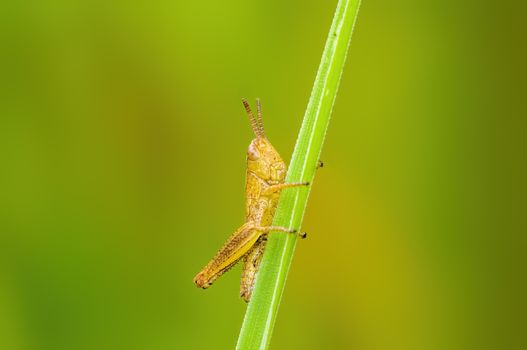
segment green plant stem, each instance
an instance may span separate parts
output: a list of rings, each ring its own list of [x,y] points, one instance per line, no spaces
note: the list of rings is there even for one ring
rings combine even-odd
[[[311,95],[297,140],[285,182],[301,182],[308,181],[312,184],[330,118],[331,112],[337,92],[355,22],[361,0],[339,0],[326,43]],[[266,249],[251,300],[248,306],[237,344],[237,349],[266,349],[269,345],[281,298],[292,259],[297,239],[296,235],[270,234]],[[301,225],[311,186],[304,188],[283,190],[273,224],[298,229]]]

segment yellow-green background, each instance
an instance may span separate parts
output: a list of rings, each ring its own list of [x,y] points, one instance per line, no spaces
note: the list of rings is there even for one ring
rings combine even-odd
[[[267,133],[277,149],[289,160],[337,1],[328,1],[184,1],[85,1],[7,2],[0,13],[1,62],[0,187],[0,349],[233,349],[246,307],[238,296],[239,266],[206,291],[196,289],[191,280],[243,219],[245,148],[253,137],[239,98],[262,98]],[[517,283],[523,279],[514,250],[514,236],[526,233],[517,222],[524,220],[525,212],[510,204],[521,201],[517,163],[524,157],[522,111],[513,104],[522,85],[521,69],[525,64],[525,38],[519,11],[503,12],[504,4],[491,1],[363,1],[322,157],[326,167],[318,171],[303,226],[310,236],[298,244],[272,341],[272,349],[512,349],[523,338],[524,324],[514,316],[521,313],[524,298]]]

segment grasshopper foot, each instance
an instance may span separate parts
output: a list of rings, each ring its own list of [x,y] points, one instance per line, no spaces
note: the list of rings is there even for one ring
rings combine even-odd
[[[324,166],[324,162],[322,160],[318,160],[317,167],[316,167],[317,169],[325,167]]]
[[[303,239],[307,238],[307,232],[303,232],[299,234],[300,238]]]

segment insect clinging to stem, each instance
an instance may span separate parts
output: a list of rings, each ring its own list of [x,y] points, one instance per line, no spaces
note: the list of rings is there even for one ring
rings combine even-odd
[[[268,232],[275,231],[289,233],[297,233],[296,229],[277,226],[272,225],[281,190],[288,188],[308,186],[309,182],[285,183],[287,168],[285,163],[267,138],[263,127],[260,101],[257,98],[257,117],[254,116],[247,101],[241,99],[248,115],[255,137],[250,144],[247,151],[246,190],[246,204],[245,223],[237,230],[229,238],[213,259],[195,276],[194,281],[197,287],[206,289],[219,277],[239,261],[243,259],[244,263],[240,288],[240,295],[246,302],[250,300],[257,274],[265,248]],[[305,238],[305,233],[300,236]]]

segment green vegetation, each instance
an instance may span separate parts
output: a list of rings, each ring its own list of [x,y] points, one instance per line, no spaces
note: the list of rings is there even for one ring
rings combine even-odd
[[[288,171],[286,182],[295,182],[308,181],[312,184],[338,88],[360,3],[360,0],[340,0],[338,4],[328,36],[314,85]],[[266,349],[269,345],[287,275],[293,256],[297,238],[295,235],[271,234],[267,246],[251,301],[248,306],[236,349]],[[282,194],[273,225],[296,228],[300,229],[311,186],[305,188],[285,190]]]

